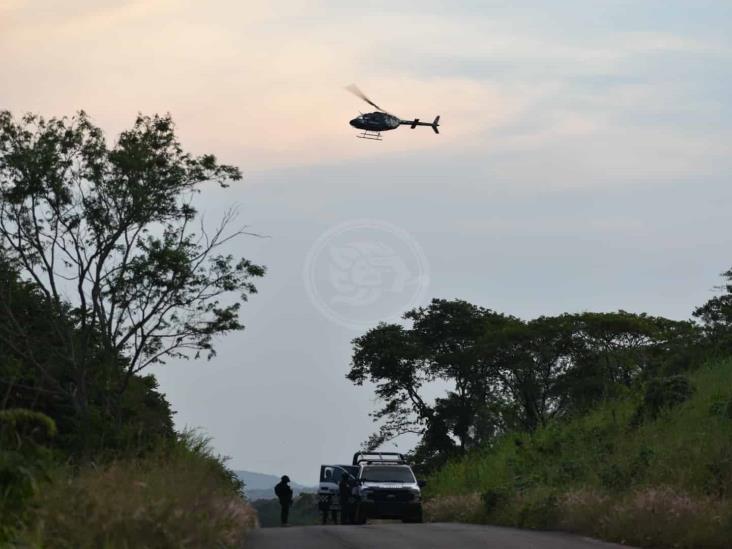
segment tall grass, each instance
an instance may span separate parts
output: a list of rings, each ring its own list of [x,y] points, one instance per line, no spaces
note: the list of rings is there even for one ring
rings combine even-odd
[[[255,525],[257,515],[244,500],[238,483],[224,466],[222,460],[213,454],[205,438],[187,432],[178,441],[143,458],[120,460],[99,467],[87,466],[76,472],[63,467],[56,471],[52,482],[43,489],[35,501],[35,521],[21,536],[22,543],[35,547],[84,548],[170,548],[231,547],[240,546],[247,530]]]
[[[532,434],[508,434],[491,446],[447,465],[429,480],[426,509],[429,515],[443,519],[450,518],[450,508],[455,507],[454,517],[466,517],[472,521],[541,528],[561,528],[610,539],[651,547],[729,547],[732,535],[732,360],[711,363],[689,376],[696,391],[688,401],[640,424],[633,421],[641,402],[641,395],[631,393],[620,399],[606,403],[590,414],[569,421],[555,422]],[[465,514],[465,501],[480,502],[472,514]]]

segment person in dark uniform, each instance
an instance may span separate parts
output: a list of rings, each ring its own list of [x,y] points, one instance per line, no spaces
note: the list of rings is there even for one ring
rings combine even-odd
[[[290,480],[287,475],[283,475],[280,482],[276,485],[274,490],[281,506],[281,522],[282,526],[286,526],[288,521],[289,509],[292,504],[293,492],[289,485]]]
[[[333,524],[338,524],[338,513],[336,509],[331,509],[330,499],[329,501],[319,504],[319,508],[322,514],[322,524],[326,526],[328,519],[328,514],[330,513]]]
[[[341,478],[339,485],[339,498],[341,517],[341,524],[348,524],[352,522],[351,509],[351,503],[352,483],[350,474],[345,473]]]
[[[326,526],[328,519],[328,514],[330,513],[333,524],[338,524],[338,513],[336,509],[332,507],[332,495],[323,495],[320,499],[318,506],[322,514],[322,524]],[[329,467],[325,469],[324,476],[324,482],[334,482],[333,477],[333,469]]]

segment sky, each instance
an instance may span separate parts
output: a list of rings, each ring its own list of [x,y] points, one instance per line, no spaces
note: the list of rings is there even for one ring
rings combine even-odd
[[[176,412],[177,426],[202,427],[234,468],[288,475],[300,483],[315,484],[320,463],[345,462],[374,429],[369,413],[377,407],[370,387],[354,387],[346,380],[353,340],[381,320],[388,321],[434,297],[458,298],[528,319],[543,314],[624,309],[683,319],[714,293],[721,272],[732,265],[732,185],[732,4],[726,0],[384,1],[114,1],[0,0],[0,108],[62,117],[83,108],[110,137],[132,124],[137,114],[171,113],[184,146],[194,153],[211,153],[241,168],[245,179],[227,190],[205,185],[196,205],[212,221],[233,205],[255,236],[239,239],[230,251],[267,266],[268,273],[242,311],[246,330],[219,339],[213,361],[170,362],[154,371]],[[347,121],[370,108],[343,89],[355,82],[379,105],[402,118],[441,119],[440,135],[422,127],[384,133],[382,142],[359,140]],[[413,441],[402,440],[397,447],[407,451]]]

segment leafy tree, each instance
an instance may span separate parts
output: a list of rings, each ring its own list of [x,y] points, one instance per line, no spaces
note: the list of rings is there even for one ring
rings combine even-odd
[[[405,433],[419,434],[421,439],[414,453],[415,460],[427,469],[438,466],[449,457],[492,441],[500,433],[512,430],[531,432],[556,417],[582,412],[603,400],[625,390],[638,381],[676,372],[668,367],[681,348],[686,348],[696,340],[696,331],[691,323],[623,312],[568,314],[525,321],[457,300],[435,300],[429,306],[408,311],[403,318],[411,323],[411,327],[382,324],[354,340],[354,355],[348,379],[359,385],[368,382],[376,384],[376,395],[385,404],[372,415],[382,425],[366,444],[371,449]],[[443,395],[430,398],[436,387],[432,382],[439,382],[445,391]]]
[[[376,384],[376,394],[385,405],[373,414],[374,420],[382,422],[379,430],[365,445],[372,448],[406,433],[418,434],[424,438],[419,451],[423,461],[437,462],[447,456],[474,446],[497,431],[502,400],[498,382],[492,374],[493,365],[481,360],[479,342],[487,324],[510,324],[518,321],[459,300],[433,300],[429,306],[407,312],[403,317],[412,322],[411,330],[395,324],[382,324],[355,340],[352,366],[347,378],[358,385],[368,382]],[[425,389],[434,381],[446,383],[450,388],[444,397],[428,400]]]
[[[567,411],[582,412],[595,405],[602,400],[616,396],[629,388],[639,379],[645,379],[661,374],[676,360],[679,349],[693,345],[696,339],[696,331],[691,323],[675,321],[645,314],[635,314],[622,311],[608,313],[586,313],[564,316],[571,332],[571,344],[569,354],[572,364],[558,383],[557,389],[564,399],[564,407]]]
[[[670,377],[660,378],[652,378],[645,385],[643,399],[631,420],[631,425],[637,426],[645,419],[656,419],[665,409],[669,409],[679,405],[686,401],[693,396],[695,389],[688,377],[681,375],[675,375]]]
[[[505,404],[502,413],[502,427],[506,429],[533,430],[564,410],[563,395],[557,391],[557,385],[571,367],[569,353],[571,346],[571,329],[565,317],[541,317],[527,323],[516,319],[498,329],[494,326],[487,326],[481,341],[481,359],[493,365],[490,372],[499,383]]]
[[[244,328],[239,321],[239,306],[255,289],[252,280],[265,274],[263,267],[221,252],[222,245],[245,233],[243,228],[230,228],[236,217],[230,210],[213,230],[206,229],[191,202],[203,183],[211,180],[223,186],[242,178],[238,168],[219,164],[213,155],[193,156],[182,149],[169,116],[138,117],[131,129],[123,132],[114,145],[108,146],[100,129],[82,111],[76,117],[46,120],[30,114],[16,121],[9,112],[0,112],[0,250],[6,262],[34,287],[23,291],[41,295],[33,304],[44,308],[43,314],[33,314],[32,322],[24,321],[6,299],[0,303],[8,320],[0,332],[0,342],[51,388],[71,403],[80,425],[87,430],[95,422],[92,402],[103,393],[102,413],[122,421],[124,393],[144,368],[172,357],[183,358],[214,355],[213,341],[216,336]],[[41,329],[49,334],[49,354],[34,349],[34,336]]]
[[[20,280],[17,273],[0,260],[0,311],[7,313],[0,316],[0,411],[10,409],[26,409],[42,413],[52,418],[58,426],[59,434],[53,440],[54,446],[73,453],[82,447],[84,442],[100,447],[123,449],[138,451],[153,446],[158,439],[173,437],[172,413],[168,403],[157,390],[157,382],[153,376],[134,375],[130,378],[127,389],[120,397],[118,417],[109,417],[109,387],[123,375],[122,371],[100,366],[90,390],[88,403],[87,432],[83,434],[81,421],[65,388],[74,382],[61,359],[64,345],[54,328],[60,325],[60,319],[51,320],[44,295],[33,283]],[[12,339],[18,333],[16,323],[23,325],[26,336],[23,340]],[[25,358],[31,353],[35,357],[35,367]],[[73,326],[68,329],[73,334]]]
[[[485,330],[501,331],[521,322],[514,318],[505,316],[461,300],[446,300],[434,299],[428,307],[416,309],[405,314],[404,318],[413,322],[412,331],[424,356],[424,365],[430,378],[449,383],[452,387],[445,398],[436,399],[435,414],[457,440],[461,450],[465,450],[494,431],[494,418],[486,417],[485,412],[500,399],[497,381],[494,375],[495,365],[483,358],[483,349],[479,344]]]
[[[424,425],[429,422],[433,414],[433,408],[424,400],[421,389],[433,379],[424,368],[420,349],[412,333],[400,325],[392,324],[381,324],[353,341],[354,349],[351,369],[346,377],[356,385],[361,385],[365,382],[376,383],[376,396],[387,404],[372,415],[375,421],[383,421],[381,428],[367,443],[367,447],[374,448],[395,437],[405,433],[422,434]]]
[[[701,322],[705,335],[713,348],[728,354],[732,348],[732,268],[722,274],[725,282],[721,285],[722,294],[712,298],[694,311],[693,316]]]

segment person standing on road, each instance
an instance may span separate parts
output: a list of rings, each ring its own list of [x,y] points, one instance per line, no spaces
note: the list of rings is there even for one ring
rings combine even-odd
[[[350,474],[344,473],[339,483],[339,498],[341,517],[341,524],[347,524],[352,522],[351,509],[351,498],[352,486]]]
[[[333,524],[338,524],[338,513],[336,509],[331,509],[331,503],[330,496],[328,496],[328,499],[324,501],[322,499],[319,503],[319,508],[322,514],[322,525],[326,525],[328,520],[328,514],[330,513]]]
[[[322,525],[326,525],[328,520],[328,513],[330,512],[333,524],[338,524],[338,519],[337,510],[332,507],[332,495],[320,495],[319,508],[322,514]],[[333,468],[327,467],[324,472],[324,482],[329,483],[334,483],[333,474]]]
[[[289,509],[292,504],[293,492],[289,485],[290,480],[287,475],[283,475],[280,482],[275,486],[274,490],[281,506],[281,525],[286,526],[288,521]]]

